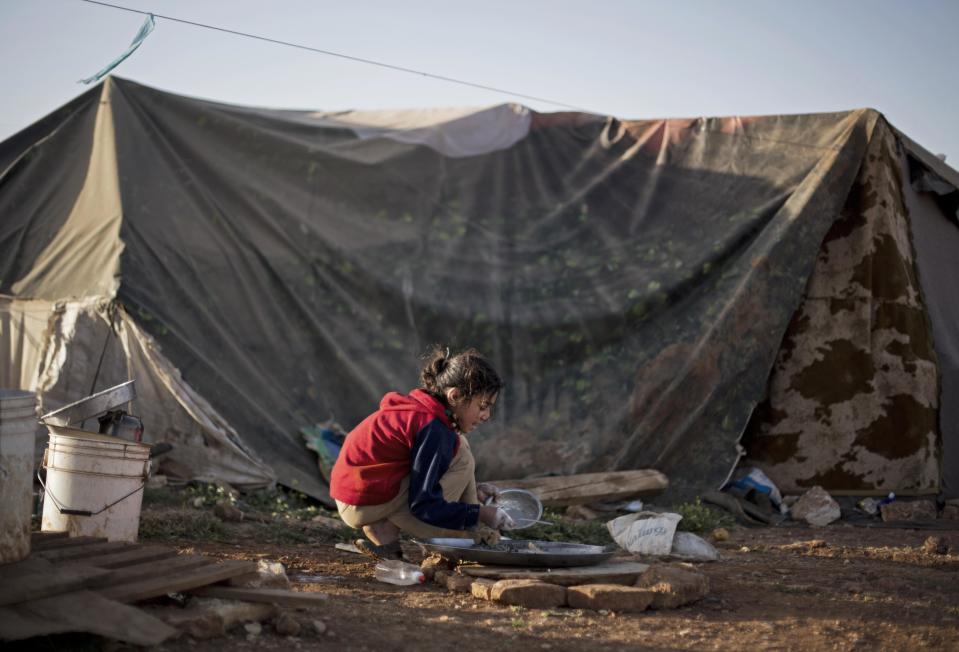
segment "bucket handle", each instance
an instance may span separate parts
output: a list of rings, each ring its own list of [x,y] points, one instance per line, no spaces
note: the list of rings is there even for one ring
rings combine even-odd
[[[145,488],[149,461],[146,462],[144,470],[144,479],[140,486],[132,491],[95,512],[88,510],[81,510],[65,508],[50,490],[46,486],[40,475],[40,469],[37,470],[37,478],[41,485],[44,491],[44,497],[49,496],[60,513],[65,515],[82,516],[86,517],[98,515]],[[49,449],[45,449],[41,465],[42,468],[47,468],[48,453]]]

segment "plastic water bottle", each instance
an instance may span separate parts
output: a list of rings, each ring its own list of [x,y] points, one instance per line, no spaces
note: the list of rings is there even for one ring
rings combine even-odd
[[[374,573],[377,580],[396,585],[413,585],[425,582],[425,577],[420,568],[415,565],[399,560],[382,560],[377,562]]]

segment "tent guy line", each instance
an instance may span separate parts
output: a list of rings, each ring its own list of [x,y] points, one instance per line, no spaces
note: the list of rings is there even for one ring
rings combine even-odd
[[[165,15],[152,11],[140,10],[95,0],[79,0],[82,2],[154,17],[184,24],[298,49],[340,58],[352,61],[422,76],[442,81],[471,87],[519,98],[541,102],[577,111],[602,115],[607,114],[558,101],[450,77],[369,59],[258,35]]]

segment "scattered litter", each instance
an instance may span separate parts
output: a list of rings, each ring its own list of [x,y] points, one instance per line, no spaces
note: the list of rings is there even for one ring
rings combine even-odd
[[[328,482],[330,481],[330,474],[342,447],[347,433],[337,422],[331,419],[325,422],[310,426],[301,428],[300,432],[307,448],[317,453],[318,468],[322,477]]]
[[[858,501],[856,505],[859,510],[870,516],[879,516],[880,501],[874,498],[870,497]]]
[[[334,545],[335,548],[339,550],[357,554],[362,554],[360,550],[352,543],[346,542],[339,542]]]
[[[783,505],[783,499],[779,490],[763,471],[755,467],[751,467],[739,473],[743,473],[727,487],[745,498],[752,492],[767,497],[774,507],[785,514],[788,509]],[[754,500],[757,504],[761,504],[759,500]]]

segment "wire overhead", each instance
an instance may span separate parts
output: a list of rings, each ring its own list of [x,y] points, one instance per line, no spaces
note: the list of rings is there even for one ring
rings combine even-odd
[[[378,61],[313,47],[305,45],[197,22],[161,14],[156,12],[135,9],[96,0],[80,0],[83,2],[143,15],[152,15],[157,18],[192,26],[298,49],[398,71],[418,75],[429,78],[511,96],[550,104],[577,111],[592,113],[596,112],[562,102],[445,76]]]

